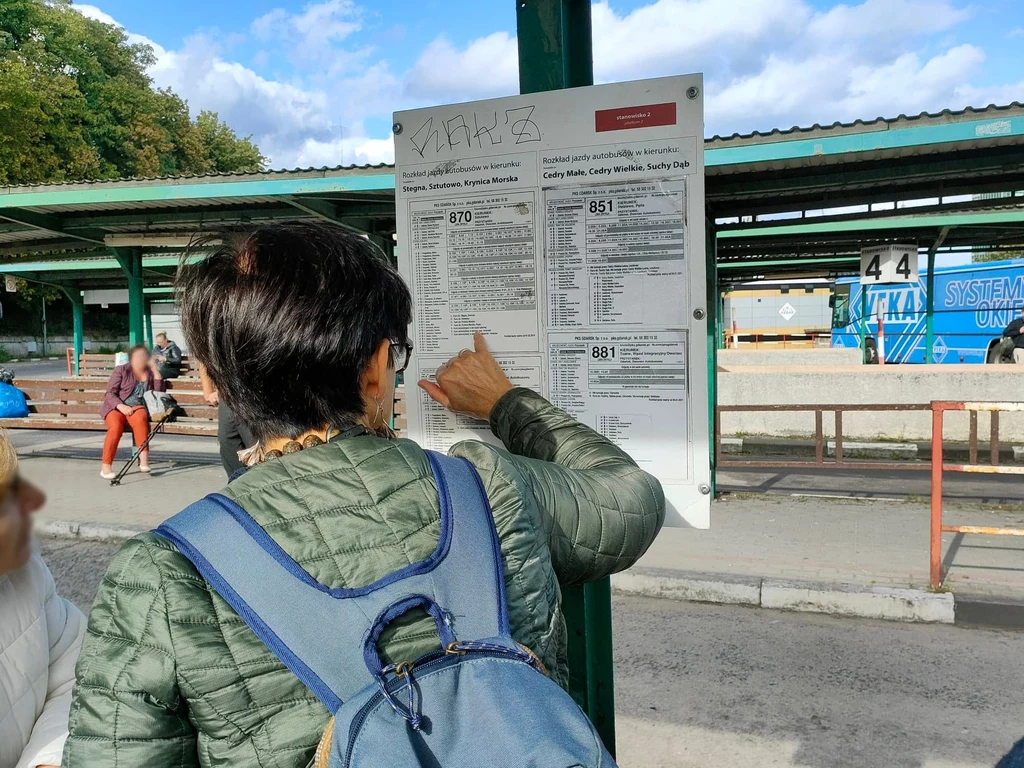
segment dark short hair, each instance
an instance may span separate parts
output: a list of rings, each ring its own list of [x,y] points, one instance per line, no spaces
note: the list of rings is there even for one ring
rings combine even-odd
[[[133,346],[129,349],[128,354],[129,362],[135,353],[140,351],[146,354],[147,357],[149,357],[151,353],[147,345],[141,343]]]
[[[328,223],[299,221],[268,224],[246,232],[214,232],[192,243],[178,275],[176,292],[182,331],[192,355],[204,365],[222,400],[238,419],[261,441],[274,436],[294,438],[306,431],[343,423],[365,412],[359,378],[383,340],[405,344],[412,313],[412,302],[409,290],[395,268],[364,238]],[[189,256],[206,252],[197,263],[188,264]]]

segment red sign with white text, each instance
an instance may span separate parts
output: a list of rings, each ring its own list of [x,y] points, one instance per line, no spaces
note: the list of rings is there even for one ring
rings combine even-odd
[[[600,110],[595,111],[595,126],[596,132],[603,132],[648,127],[675,125],[677,121],[676,102],[664,103],[623,108]]]

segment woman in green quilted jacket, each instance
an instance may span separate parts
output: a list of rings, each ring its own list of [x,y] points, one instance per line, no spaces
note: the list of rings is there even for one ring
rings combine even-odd
[[[209,241],[210,254],[180,274],[178,296],[182,326],[192,354],[205,366],[223,400],[260,442],[245,457],[251,466],[222,492],[242,506],[313,578],[333,588],[364,586],[433,553],[441,530],[437,489],[424,451],[410,440],[394,439],[389,429],[395,374],[408,364],[411,297],[401,277],[363,239],[322,223],[280,223]],[[64,768],[213,766],[299,768],[309,765],[330,715],[325,708],[262,643],[167,539],[144,533],[126,543],[103,579],[79,660]],[[560,610],[560,586],[588,582],[629,567],[645,552],[664,522],[664,498],[660,484],[611,443],[528,389],[513,388],[478,334],[474,351],[465,351],[420,385],[427,395],[449,409],[487,422],[505,449],[476,441],[459,442],[449,452],[469,459],[483,481],[499,534],[511,628],[516,640],[534,651],[559,683],[566,682],[565,627]],[[410,612],[386,630],[380,644],[388,659],[416,658],[438,646],[435,627],[425,614]]]

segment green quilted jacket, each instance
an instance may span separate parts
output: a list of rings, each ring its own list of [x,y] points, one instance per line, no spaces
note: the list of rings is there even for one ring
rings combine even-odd
[[[170,543],[154,534],[142,534],[127,542],[103,578],[79,661],[63,765],[67,768],[164,768],[204,766],[299,768],[309,765],[330,713],[274,656]],[[629,567],[646,551],[664,520],[664,499],[660,484],[613,444],[528,390],[515,389],[500,400],[490,425],[507,450],[474,441],[461,442],[450,451],[473,462],[483,481],[499,534],[512,632],[517,641],[531,648],[564,685],[566,640],[558,586],[589,581]],[[432,554],[441,530],[437,490],[424,452],[414,442],[363,436],[317,447],[255,467],[225,489],[314,578],[332,587],[361,587]],[[389,660],[413,659],[439,646],[433,623],[422,612],[408,614],[386,630],[380,644]]]

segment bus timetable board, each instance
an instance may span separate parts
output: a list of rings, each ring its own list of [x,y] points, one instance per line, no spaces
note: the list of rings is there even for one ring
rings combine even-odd
[[[413,358],[406,378],[409,435],[426,448],[443,450],[466,438],[496,442],[485,423],[447,413],[413,385],[418,378],[431,377],[444,360],[473,345],[473,332],[480,329],[514,384],[530,387],[618,444],[662,482],[669,504],[668,524],[708,527],[710,506],[707,375],[702,76],[694,75],[579,88],[400,112],[394,115],[399,266],[414,294]]]

